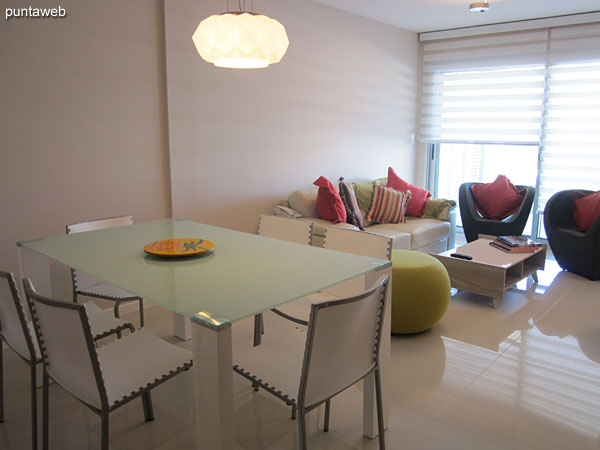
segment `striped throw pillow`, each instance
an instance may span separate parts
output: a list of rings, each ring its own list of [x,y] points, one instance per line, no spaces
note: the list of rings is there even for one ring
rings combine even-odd
[[[372,203],[368,213],[368,220],[372,222],[381,223],[403,223],[408,202],[410,198],[410,191],[397,191],[393,189],[384,187],[378,184],[374,186]]]

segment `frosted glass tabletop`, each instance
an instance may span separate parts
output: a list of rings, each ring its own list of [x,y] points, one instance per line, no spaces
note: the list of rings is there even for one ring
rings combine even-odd
[[[184,220],[164,219],[115,228],[57,236],[21,242],[17,244],[65,265],[84,272],[209,326],[218,328],[360,275],[389,266],[389,261],[366,257],[283,241]],[[146,254],[143,249],[147,243],[172,238],[197,238],[212,241],[215,245],[214,251],[207,255],[178,258],[166,258]]]

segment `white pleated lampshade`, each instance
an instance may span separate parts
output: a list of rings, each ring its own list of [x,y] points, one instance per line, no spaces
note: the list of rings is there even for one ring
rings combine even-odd
[[[234,12],[210,16],[201,22],[194,33],[192,38],[198,52],[203,59],[219,67],[236,68],[263,68],[280,61],[286,52],[289,44],[285,29],[281,23],[267,16],[248,13],[238,13]]]

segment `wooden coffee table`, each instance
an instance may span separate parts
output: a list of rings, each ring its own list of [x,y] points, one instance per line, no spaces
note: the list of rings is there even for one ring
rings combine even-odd
[[[541,246],[539,250],[533,253],[506,253],[488,244],[494,237],[480,235],[480,239],[445,252],[431,255],[441,261],[448,271],[452,287],[458,289],[492,297],[494,307],[497,307],[496,299],[502,299],[505,291],[530,275],[537,281],[537,270],[543,270],[545,266],[546,252],[546,245]],[[452,253],[458,253],[473,256],[472,260],[468,260],[451,257]]]

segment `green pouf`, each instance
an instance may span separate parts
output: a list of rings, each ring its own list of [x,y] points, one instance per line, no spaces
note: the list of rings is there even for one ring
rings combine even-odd
[[[450,282],[448,274],[442,263],[432,256],[420,252],[404,250],[392,250],[392,257],[393,274],[392,279],[392,311],[391,330],[393,334],[406,334],[422,332],[431,328],[443,317],[449,304],[450,296]]]

